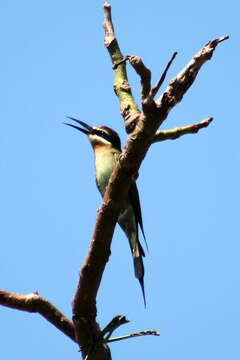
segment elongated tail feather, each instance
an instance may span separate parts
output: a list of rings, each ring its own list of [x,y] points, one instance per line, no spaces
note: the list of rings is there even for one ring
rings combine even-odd
[[[124,201],[123,207],[118,220],[119,223],[128,238],[133,258],[134,267],[135,275],[139,282],[142,290],[145,308],[146,306],[146,300],[144,286],[144,273],[143,256],[145,256],[144,251],[141,244],[139,240],[139,226],[142,232],[146,245],[147,246],[146,240],[144,232],[142,218],[141,209],[138,191],[135,181],[131,186],[128,194],[128,198]]]
[[[144,284],[144,269],[143,262],[141,254],[140,256],[134,257],[134,265],[135,275],[136,277],[139,281],[141,288],[143,296],[144,304],[145,308],[146,306],[146,300]]]

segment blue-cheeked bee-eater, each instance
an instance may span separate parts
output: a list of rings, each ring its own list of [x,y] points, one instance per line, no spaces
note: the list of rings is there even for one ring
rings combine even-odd
[[[102,196],[104,196],[105,191],[112,173],[121,153],[121,143],[118,134],[112,129],[105,126],[93,127],[83,122],[72,117],[67,117],[70,119],[78,123],[82,127],[67,123],[65,124],[78,130],[87,135],[93,149],[95,158],[96,184]],[[135,182],[133,182],[129,190],[128,195],[123,204],[118,220],[119,224],[125,233],[128,239],[133,259],[135,275],[140,283],[143,295],[145,307],[146,305],[144,282],[144,273],[143,256],[145,256],[144,251],[140,243],[139,238],[138,227],[140,226],[145,242],[146,242],[144,233],[138,189]]]

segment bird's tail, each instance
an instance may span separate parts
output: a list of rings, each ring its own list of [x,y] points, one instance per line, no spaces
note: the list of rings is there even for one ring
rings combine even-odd
[[[134,266],[135,274],[136,277],[139,281],[141,288],[143,296],[144,304],[145,308],[146,306],[146,300],[144,284],[144,271],[143,262],[141,257],[135,257],[133,258],[134,262]]]
[[[135,277],[139,280],[142,291],[144,302],[146,308],[146,302],[144,286],[144,270],[143,257],[145,256],[144,251],[139,240],[138,231],[138,224],[135,218],[132,206],[125,206],[124,209],[125,209],[120,215],[118,222],[121,227],[125,233],[128,239],[132,254],[135,274]]]
[[[139,281],[143,295],[144,305],[146,308],[146,300],[144,284],[144,271],[143,256],[145,256],[144,252],[140,243],[137,241],[135,245],[135,249],[132,249],[132,251],[134,266],[135,276]]]

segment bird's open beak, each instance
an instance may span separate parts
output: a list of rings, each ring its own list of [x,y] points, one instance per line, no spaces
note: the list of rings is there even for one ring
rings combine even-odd
[[[78,130],[82,132],[87,135],[90,135],[92,133],[93,129],[92,127],[85,123],[75,118],[67,116],[67,118],[76,122],[85,128],[82,128],[78,126],[68,123],[63,123]]]

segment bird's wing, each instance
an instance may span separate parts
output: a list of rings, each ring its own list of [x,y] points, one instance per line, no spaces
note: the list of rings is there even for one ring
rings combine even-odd
[[[129,196],[130,202],[133,208],[135,216],[136,222],[140,226],[144,239],[147,249],[148,251],[148,247],[144,231],[142,217],[140,202],[139,195],[136,183],[134,182],[131,186],[129,190]]]

